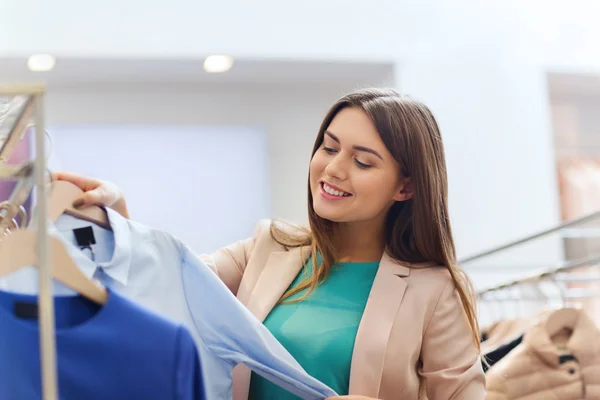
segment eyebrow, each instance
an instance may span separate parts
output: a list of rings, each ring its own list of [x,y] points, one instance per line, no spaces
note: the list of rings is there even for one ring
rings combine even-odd
[[[383,157],[376,151],[370,148],[362,146],[353,146],[353,149],[358,151],[367,152],[372,154],[383,160]],[[328,131],[325,131],[325,134],[338,143],[340,143],[340,142],[339,138],[332,133]]]

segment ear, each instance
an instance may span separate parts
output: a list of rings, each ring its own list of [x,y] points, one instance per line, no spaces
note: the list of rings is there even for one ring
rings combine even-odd
[[[404,180],[398,189],[394,197],[392,198],[396,201],[404,201],[408,200],[412,198],[414,193],[414,187],[412,182],[409,177],[404,179]]]

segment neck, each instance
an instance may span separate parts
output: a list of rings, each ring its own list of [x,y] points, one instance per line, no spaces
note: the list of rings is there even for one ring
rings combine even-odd
[[[360,223],[340,223],[335,225],[334,232],[334,242],[337,252],[338,260],[342,262],[372,262],[380,260],[385,250],[385,245],[384,226],[379,224]]]

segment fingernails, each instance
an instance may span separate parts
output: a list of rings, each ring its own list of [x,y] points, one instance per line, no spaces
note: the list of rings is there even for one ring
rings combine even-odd
[[[84,205],[84,201],[81,199],[77,199],[79,200],[74,201],[73,206],[75,209],[79,209],[80,208]]]

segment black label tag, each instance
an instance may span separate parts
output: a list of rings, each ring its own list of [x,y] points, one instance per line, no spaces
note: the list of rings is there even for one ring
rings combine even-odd
[[[13,311],[15,316],[20,318],[27,319],[38,319],[38,307],[37,303],[31,303],[15,302]]]
[[[78,245],[81,247],[84,247],[96,244],[96,242],[92,226],[88,226],[88,227],[73,229],[73,232]]]

